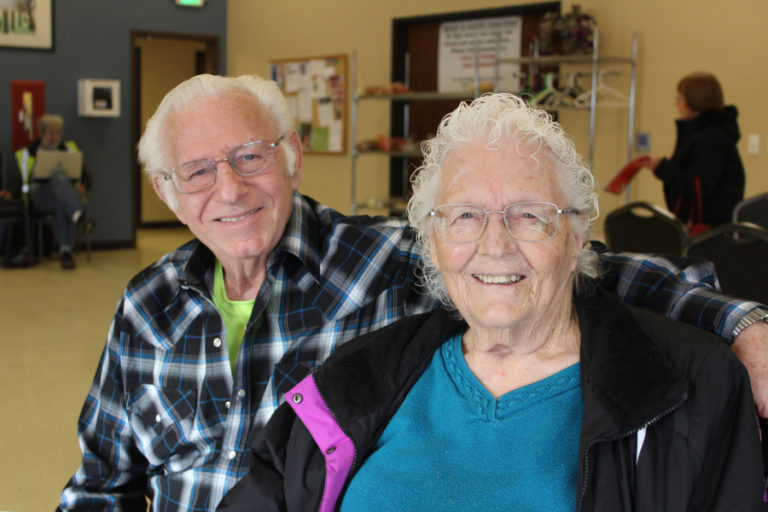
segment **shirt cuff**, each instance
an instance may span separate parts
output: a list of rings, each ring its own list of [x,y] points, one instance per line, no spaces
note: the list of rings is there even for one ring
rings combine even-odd
[[[759,321],[768,322],[768,309],[761,307],[755,307],[739,320],[736,326],[733,330],[732,339],[734,339],[746,328],[754,323]]]

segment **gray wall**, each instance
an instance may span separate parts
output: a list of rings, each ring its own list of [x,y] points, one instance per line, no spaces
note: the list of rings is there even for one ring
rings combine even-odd
[[[91,240],[104,245],[125,245],[133,239],[133,227],[131,196],[132,176],[130,81],[130,30],[144,30],[174,33],[214,35],[220,38],[220,73],[226,72],[226,0],[208,0],[203,8],[178,7],[172,0],[53,0],[54,46],[52,51],[0,48],[0,67],[3,71],[0,88],[0,147],[9,170],[17,168],[11,152],[10,108],[10,80],[41,80],[45,82],[46,111],[62,115],[65,119],[64,138],[76,141],[84,153],[85,162],[94,178],[94,185],[89,194],[89,213],[98,221]],[[79,117],[77,111],[77,80],[81,78],[119,79],[121,91],[121,116],[117,118]]]

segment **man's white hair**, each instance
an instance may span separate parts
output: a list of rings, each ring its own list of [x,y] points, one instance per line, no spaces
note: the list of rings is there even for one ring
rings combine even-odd
[[[293,119],[285,97],[274,81],[264,79],[256,75],[244,75],[237,77],[227,77],[201,73],[179,84],[166,95],[148,122],[138,145],[139,162],[150,179],[159,174],[165,174],[174,164],[171,154],[172,147],[171,142],[173,135],[168,126],[169,120],[176,113],[194,109],[202,102],[223,99],[234,94],[238,94],[245,99],[264,109],[275,122],[280,133],[284,134],[293,128]],[[164,180],[162,187],[164,197],[171,209],[178,210],[175,188],[170,180]],[[278,149],[282,148],[287,164],[287,171],[291,176],[295,171],[296,154],[291,144],[279,144]]]

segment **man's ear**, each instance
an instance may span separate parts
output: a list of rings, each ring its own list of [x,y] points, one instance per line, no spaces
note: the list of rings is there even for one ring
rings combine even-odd
[[[291,178],[292,186],[293,190],[298,190],[300,184],[302,179],[303,154],[301,141],[298,132],[293,129],[287,141],[292,146],[295,156],[294,169]]]
[[[182,216],[178,207],[178,202],[176,196],[166,197],[167,187],[165,180],[162,175],[153,175],[152,180],[153,188],[158,196],[184,225],[186,223]]]
[[[155,191],[158,196],[164,203],[170,207],[169,203],[165,196],[164,192],[163,187],[164,178],[158,175],[152,175],[152,181],[153,187]]]

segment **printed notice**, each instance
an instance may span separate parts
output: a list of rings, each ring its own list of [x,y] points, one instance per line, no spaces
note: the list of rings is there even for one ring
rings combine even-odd
[[[522,28],[522,16],[512,16],[443,23],[440,28],[438,52],[438,88],[440,92],[462,92],[473,91],[477,80],[481,91],[493,90],[495,83],[497,91],[517,92],[520,88],[519,63],[504,62],[505,59],[519,58],[521,54]]]

